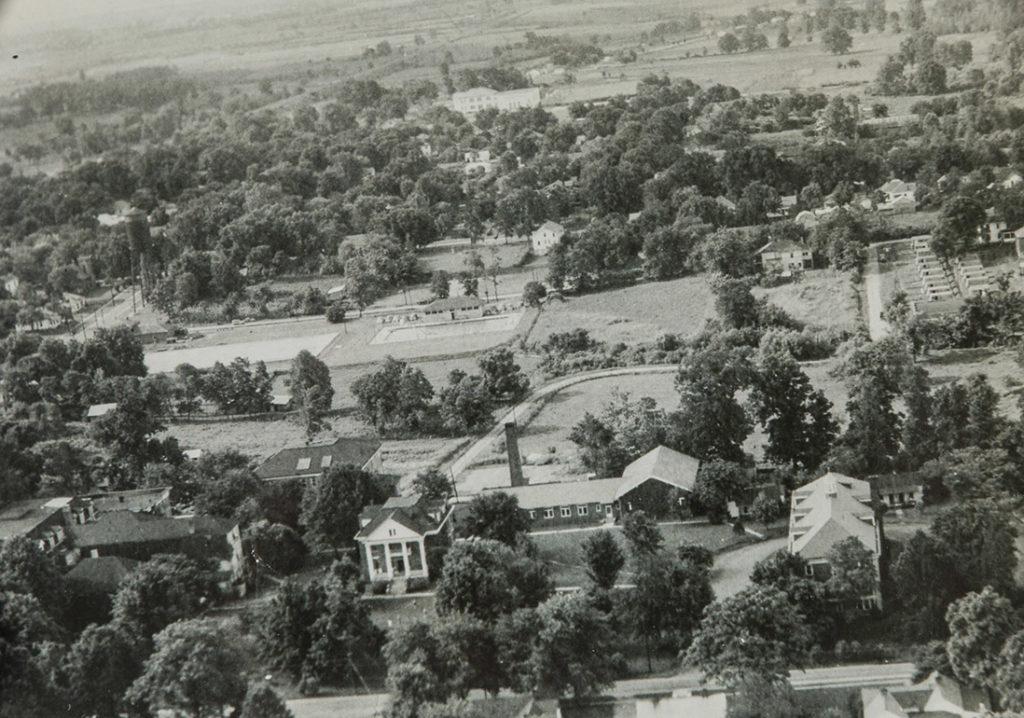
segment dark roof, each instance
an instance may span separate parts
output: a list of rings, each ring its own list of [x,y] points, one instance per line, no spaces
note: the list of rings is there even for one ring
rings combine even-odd
[[[388,519],[393,520],[421,536],[438,530],[439,522],[430,514],[431,508],[440,508],[443,515],[443,508],[422,500],[418,494],[404,497],[391,497],[381,506],[367,506],[360,515],[361,528],[356,535],[356,539],[367,537]]]
[[[353,438],[343,437],[332,443],[283,449],[265,460],[257,469],[257,475],[264,479],[276,479],[315,476],[321,474],[323,470],[332,466],[351,465],[361,468],[367,464],[381,446],[380,441],[374,438]]]
[[[451,297],[435,300],[423,306],[423,311],[429,313],[456,310],[474,309],[481,306],[485,303],[477,297],[467,296],[462,296],[458,297]]]
[[[77,564],[66,575],[67,580],[85,583],[110,593],[115,591],[125,576],[129,574],[141,562],[133,559],[114,556],[87,557]]]
[[[26,535],[39,526],[61,512],[65,508],[74,508],[85,504],[82,499],[70,497],[28,499],[10,503],[0,508],[0,540]]]
[[[909,474],[885,475],[872,477],[870,480],[873,488],[877,494],[904,493],[911,491],[920,491],[923,487],[923,482],[919,477],[911,473]]]
[[[187,539],[193,536],[214,537],[225,537],[235,525],[232,521],[204,516],[197,516],[185,518],[166,518],[128,511],[116,511],[100,515],[96,521],[70,526],[68,530],[76,547],[85,550],[98,547],[152,543]]]

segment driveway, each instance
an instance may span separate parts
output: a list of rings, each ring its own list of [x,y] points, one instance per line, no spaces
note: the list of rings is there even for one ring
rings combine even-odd
[[[735,549],[716,555],[711,574],[711,580],[716,599],[732,596],[750,585],[749,577],[754,565],[778,550],[786,547],[787,539],[783,537],[764,541],[759,543],[743,545]]]

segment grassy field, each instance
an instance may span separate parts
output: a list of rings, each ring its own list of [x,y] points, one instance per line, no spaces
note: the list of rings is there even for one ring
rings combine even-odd
[[[754,296],[763,297],[783,309],[795,318],[808,324],[850,330],[855,330],[859,317],[859,303],[857,289],[848,273],[826,269],[806,271],[799,279],[791,283],[767,289],[754,288]]]
[[[575,531],[531,536],[531,540],[537,548],[539,556],[550,568],[556,587],[582,586],[587,584],[586,567],[582,544],[593,531]],[[685,544],[699,545],[717,552],[738,546],[753,540],[749,535],[734,533],[730,525],[690,524],[662,524],[660,528],[667,548],[672,551]],[[630,583],[633,577],[627,566],[619,576],[620,583]],[[619,528],[609,528],[612,533],[626,551],[625,541]]]
[[[552,302],[546,306],[529,337],[530,341],[542,342],[552,333],[564,332],[580,327],[586,329],[597,339],[611,343],[619,342],[632,343],[648,342],[665,333],[676,333],[688,336],[700,331],[707,319],[715,317],[712,294],[704,276],[693,276],[664,282],[648,283],[575,297],[568,297],[565,302]]]

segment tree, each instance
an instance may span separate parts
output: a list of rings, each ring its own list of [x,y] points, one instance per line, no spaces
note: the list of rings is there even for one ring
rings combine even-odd
[[[977,373],[968,377],[966,390],[967,408],[967,418],[966,431],[967,439],[973,446],[986,448],[992,445],[998,434],[1001,427],[1001,420],[999,412],[999,394],[991,387],[985,374]]]
[[[258,572],[269,571],[274,577],[293,573],[303,567],[308,550],[298,533],[292,527],[282,524],[261,520],[246,529],[244,534],[248,557],[251,562],[251,568]]]
[[[582,547],[587,566],[587,575],[594,587],[603,591],[609,591],[614,588],[619,574],[625,563],[625,556],[618,542],[610,531],[603,530],[591,533],[584,541]]]
[[[453,370],[449,378],[449,385],[440,390],[438,408],[443,426],[453,435],[482,432],[489,428],[493,421],[493,400],[481,376],[469,376],[458,370]]]
[[[729,718],[789,718],[804,714],[797,700],[795,691],[787,680],[757,675],[750,675],[739,682],[734,693],[730,697],[728,713]]]
[[[523,303],[531,307],[540,307],[547,295],[547,291],[545,287],[542,283],[535,281],[531,281],[524,284],[522,299]]]
[[[382,503],[391,493],[379,478],[352,465],[332,466],[319,477],[308,483],[303,493],[300,522],[305,531],[305,540],[312,547],[323,549],[347,547],[353,545],[355,535],[359,529],[359,514],[368,505]]]
[[[285,672],[295,680],[307,678],[338,683],[349,682],[362,671],[373,670],[384,639],[381,632],[370,619],[365,606],[359,599],[358,587],[348,572],[353,566],[336,561],[327,577],[303,583],[287,580],[261,612],[257,630],[259,635],[261,656],[274,668]]]
[[[1007,639],[1000,653],[994,684],[1002,700],[1003,707],[1015,711],[1024,711],[1024,631],[1018,631]]]
[[[65,690],[71,710],[75,715],[95,715],[101,718],[115,718],[123,712],[122,698],[131,684],[142,673],[142,657],[139,650],[138,640],[131,629],[119,623],[115,622],[102,625],[91,624],[84,630],[65,655],[60,667],[60,678]]]
[[[523,535],[529,530],[530,522],[525,513],[520,509],[518,500],[515,496],[499,491],[478,494],[467,506],[465,517],[460,521],[460,526],[465,535],[499,541],[511,547],[515,547]]]
[[[200,514],[229,518],[235,517],[241,505],[248,499],[257,494],[262,486],[262,482],[251,468],[247,466],[240,469],[230,469],[224,472],[220,478],[202,482],[195,496],[195,511]]]
[[[25,536],[15,536],[4,541],[0,548],[0,591],[11,591],[30,594],[36,598],[45,609],[51,618],[59,621],[62,617],[65,609],[64,580],[53,558],[42,550],[37,542]]]
[[[777,37],[777,46],[781,49],[787,48],[791,45],[791,41],[789,33],[788,26],[784,24],[781,28]]]
[[[634,574],[636,587],[630,592],[628,602],[629,619],[636,634],[643,638],[648,660],[648,669],[651,670],[651,645],[665,641],[675,650],[686,644],[691,633],[698,625],[704,610],[714,599],[707,567],[679,560],[663,553],[643,555],[635,561]]]
[[[430,288],[431,292],[436,299],[444,299],[449,296],[450,278],[447,272],[443,270],[437,270],[432,275],[430,281]]]
[[[766,527],[780,518],[783,513],[783,508],[777,496],[773,496],[770,492],[760,491],[751,506],[750,513],[751,517]]]
[[[515,361],[514,353],[506,347],[499,347],[488,352],[478,358],[478,365],[481,371],[484,385],[492,398],[496,401],[517,401],[524,397],[529,390],[530,382],[526,375]]]
[[[800,614],[784,592],[776,588],[756,586],[712,604],[705,610],[704,617],[687,653],[688,660],[699,665],[706,680],[718,679],[730,686],[751,675],[785,678],[791,667],[799,667],[807,661],[811,635]]]
[[[831,403],[820,390],[815,390],[809,378],[789,352],[781,349],[763,352],[754,381],[750,399],[758,421],[764,426],[769,440],[765,448],[765,459],[776,463],[814,470],[824,458],[838,433],[838,425],[831,412]]]
[[[628,394],[613,390],[611,399],[605,406],[599,418],[585,412],[581,421],[573,427],[569,438],[580,447],[584,465],[599,476],[618,476],[631,461],[666,442],[667,415],[652,397],[642,397],[634,402]]]
[[[739,499],[750,483],[746,470],[738,464],[715,459],[701,465],[694,490],[694,494],[706,513],[710,523],[721,523],[727,517],[727,505],[729,501]]]
[[[853,43],[852,37],[847,30],[837,23],[833,23],[822,35],[822,44],[828,51],[835,55],[848,53],[851,48]]]
[[[913,81],[915,91],[920,94],[941,94],[947,91],[947,74],[946,67],[936,60],[928,58],[920,62],[917,66]]]
[[[628,513],[623,521],[622,530],[630,549],[631,556],[636,560],[644,556],[654,555],[661,550],[664,539],[656,523],[641,510]]]
[[[867,375],[857,379],[847,406],[849,421],[847,429],[840,442],[849,451],[849,465],[841,468],[850,473],[858,474],[881,473],[891,468],[898,452],[901,429],[901,416],[893,409],[894,394],[878,376]]]
[[[42,718],[65,712],[66,706],[55,700],[48,683],[46,657],[47,646],[63,639],[62,633],[37,600],[28,594],[0,590],[0,659],[4,668],[0,673],[0,714],[13,718],[27,716]]]
[[[307,437],[311,438],[324,428],[324,416],[330,411],[334,393],[329,370],[325,363],[306,350],[301,350],[293,360],[290,375],[290,385],[293,398],[300,408],[302,419],[306,429]]]
[[[595,694],[612,684],[618,663],[614,645],[614,637],[605,615],[596,609],[584,594],[561,594],[548,599],[537,610],[542,624],[536,642],[532,661],[535,667],[537,685],[542,692],[557,695],[571,693],[574,698]]]
[[[1017,562],[1014,546],[1016,531],[1006,513],[993,503],[986,501],[974,501],[951,507],[941,512],[933,521],[931,532],[948,550],[964,582],[964,590],[979,591],[986,586],[992,586],[997,590],[1009,590],[1014,584],[1013,577]]]
[[[720,51],[727,54],[733,54],[741,49],[741,44],[739,39],[733,33],[727,32],[718,39],[718,46]]]
[[[904,380],[902,393],[906,409],[906,415],[903,423],[899,464],[907,469],[916,469],[934,455],[933,403],[928,381],[929,377],[927,371],[920,367],[912,367]]]
[[[830,549],[828,555],[830,574],[828,581],[828,588],[831,594],[839,600],[850,603],[877,593],[878,577],[874,554],[857,538],[852,536],[835,543]]]
[[[207,606],[216,594],[216,586],[213,574],[198,562],[179,554],[155,556],[132,571],[121,583],[114,597],[112,613],[113,620],[134,630],[138,636],[148,637],[158,633],[171,623],[196,616]]]
[[[402,431],[415,431],[421,428],[427,417],[430,399],[434,396],[433,388],[421,371],[389,356],[376,371],[362,376],[353,382],[351,389],[356,398],[361,414],[381,433],[392,429]]]
[[[931,249],[942,258],[951,258],[969,250],[974,243],[978,229],[985,221],[985,209],[976,199],[964,196],[956,196],[944,204],[932,232]]]
[[[345,319],[347,311],[347,307],[345,301],[337,300],[328,305],[326,312],[326,319],[331,323],[342,323]]]
[[[926,20],[926,16],[923,4],[923,0],[908,0],[904,16],[907,26],[914,31],[922,30]]]
[[[945,616],[948,605],[957,597],[963,594],[963,581],[949,551],[943,543],[922,531],[918,531],[906,542],[893,564],[890,573],[894,590],[894,597],[906,616],[908,636],[945,638],[947,631]]]
[[[751,428],[751,423],[743,407],[736,398],[737,392],[751,382],[752,369],[747,348],[714,345],[694,351],[682,360],[676,379],[676,387],[680,397],[680,408],[672,417],[671,444],[702,460],[716,458],[732,461],[741,461],[744,455],[742,446]]]
[[[449,498],[453,493],[452,480],[437,468],[431,468],[419,472],[412,483],[413,491],[428,501],[443,501]]]
[[[946,615],[950,636],[946,646],[951,666],[957,678],[971,685],[986,688],[996,688],[1000,652],[1007,640],[1019,627],[1019,622],[1011,602],[987,585],[980,593],[970,593],[950,605]]]
[[[436,603],[439,614],[444,615],[460,612],[471,614],[485,620],[492,620],[519,608],[536,606],[551,594],[552,588],[545,565],[527,555],[516,551],[501,542],[490,539],[478,539],[454,544],[447,553],[442,574],[436,586]]]
[[[292,713],[281,698],[268,684],[261,682],[250,685],[241,709],[240,718],[294,718]]]
[[[143,674],[136,680],[128,691],[127,698],[130,702],[146,705],[154,713],[162,709],[181,712],[193,718],[208,718],[222,714],[226,708],[238,709],[246,696],[246,685],[243,676],[244,657],[230,641],[219,624],[211,620],[192,620],[174,623],[154,636],[155,650],[146,661]]]

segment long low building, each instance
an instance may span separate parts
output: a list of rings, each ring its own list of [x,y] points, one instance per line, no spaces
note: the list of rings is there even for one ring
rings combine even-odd
[[[624,469],[621,477],[589,480],[517,485],[484,489],[483,494],[501,492],[516,497],[521,510],[528,514],[533,531],[574,525],[589,526],[616,522],[621,514],[641,510],[658,518],[678,516],[694,491],[700,463],[697,459],[660,445],[634,461]]]

